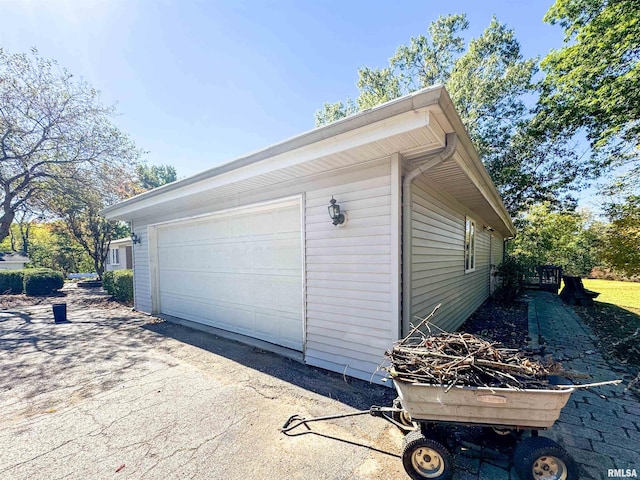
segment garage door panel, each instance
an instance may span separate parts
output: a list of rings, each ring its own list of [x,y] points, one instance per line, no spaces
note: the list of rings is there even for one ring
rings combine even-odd
[[[231,215],[201,219],[159,227],[157,233],[157,250],[159,269],[159,293],[162,313],[183,318],[262,339],[274,343],[301,350],[303,337],[302,261],[300,209],[299,201],[238,211]]]
[[[298,273],[301,267],[301,259],[300,240],[299,235],[295,237],[288,237],[257,239],[244,239],[240,241],[219,243],[211,242],[198,244],[192,242],[179,245],[166,244],[159,247],[158,252],[159,261],[163,268],[186,270],[199,270],[205,267],[216,268],[222,268],[233,271],[251,270],[258,269],[277,269],[294,275]]]
[[[263,312],[257,312],[255,316],[256,320],[255,324],[257,333],[262,336],[271,337],[280,335],[280,330],[279,326],[280,322],[274,322],[272,318],[267,311]]]
[[[206,299],[228,299],[220,303],[228,303],[236,305],[252,305],[258,308],[263,308],[297,314],[302,310],[301,287],[296,278],[266,276],[262,279],[255,276],[241,276],[229,274],[212,275],[204,272],[173,272],[163,272],[163,281],[174,286],[170,290],[162,289],[161,294],[163,299],[168,296],[181,296],[187,298],[200,299],[201,302],[208,303]]]
[[[185,319],[183,313],[186,308],[191,312],[190,320],[242,334],[274,343],[273,338],[279,338],[278,344],[293,349],[299,349],[300,341],[302,337],[302,325],[298,316],[293,314],[284,314],[280,311],[265,309],[257,311],[248,309],[238,304],[203,303],[197,300],[184,297],[174,297],[166,296],[163,300],[166,304],[163,308],[163,313]]]

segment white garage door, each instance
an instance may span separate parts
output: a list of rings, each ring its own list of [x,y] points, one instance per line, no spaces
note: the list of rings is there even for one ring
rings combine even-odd
[[[157,230],[158,269],[160,309],[162,313],[186,319],[257,338],[293,349],[302,350],[303,334],[301,227],[301,211],[299,198],[272,204],[252,207],[201,219],[160,226]]]

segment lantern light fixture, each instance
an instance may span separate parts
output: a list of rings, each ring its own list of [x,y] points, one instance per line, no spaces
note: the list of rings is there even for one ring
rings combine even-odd
[[[333,222],[332,222],[335,227],[345,222],[345,214],[341,212],[339,204],[338,205],[332,195],[332,199],[330,200],[330,204],[328,208],[329,215]]]
[[[135,244],[139,244],[141,241],[140,237],[139,237],[134,233],[131,234],[131,239],[134,245]]]

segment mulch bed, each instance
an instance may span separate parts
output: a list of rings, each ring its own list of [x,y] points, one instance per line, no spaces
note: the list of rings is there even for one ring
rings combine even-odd
[[[628,364],[640,368],[640,335],[638,331],[640,327],[640,317],[628,310],[609,304],[597,302],[591,307],[576,306],[573,308],[586,324],[590,326],[597,338],[596,345],[606,358],[610,360],[616,360],[623,364]]]
[[[586,307],[582,306],[573,306],[574,310],[593,331],[596,337],[595,345],[615,371],[627,371],[634,379],[626,385],[626,388],[633,392],[640,401],[640,316],[629,310],[610,304],[599,302],[595,302],[593,306]]]
[[[508,303],[499,303],[489,298],[458,330],[480,336],[490,340],[497,341],[509,348],[525,350],[530,339],[528,335],[528,303],[516,301]]]
[[[50,305],[56,303],[72,303],[78,306],[93,306],[100,305],[106,308],[113,308],[123,306],[112,300],[110,296],[104,293],[102,289],[90,288],[80,288],[75,285],[71,284],[64,286],[62,290],[51,295],[37,296],[30,296],[23,294],[16,294],[0,295],[0,309],[11,309],[28,306],[39,305]]]

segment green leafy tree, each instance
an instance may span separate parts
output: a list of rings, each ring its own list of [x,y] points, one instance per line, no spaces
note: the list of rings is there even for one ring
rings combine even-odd
[[[598,251],[603,225],[594,221],[589,212],[578,213],[574,211],[558,211],[553,209],[549,203],[533,205],[515,221],[519,231],[517,236],[508,243],[509,253],[522,264],[528,266],[529,270],[533,270],[537,265],[551,264],[561,266],[567,273],[575,275],[584,275],[589,273],[593,267],[600,264]]]
[[[116,112],[114,108],[100,104],[99,92],[82,80],[76,79],[67,71],[58,67],[55,62],[40,57],[35,49],[29,54],[12,55],[0,48],[0,241],[8,236],[17,211],[34,200],[36,196],[42,197],[52,185],[86,178],[87,173],[98,171],[106,165],[113,167],[120,166],[124,168],[137,162],[140,152],[126,135],[113,125],[111,121]]]
[[[89,190],[84,191],[58,195],[50,204],[50,208],[61,220],[61,232],[73,237],[91,259],[93,263],[92,268],[100,279],[104,271],[110,242],[114,237],[117,223],[101,217],[98,213],[105,205],[99,195]]]
[[[541,63],[546,75],[543,81],[539,112],[541,135],[572,135],[576,132],[584,132],[591,145],[591,165],[595,175],[609,168],[623,167],[629,179],[640,177],[640,30],[639,12],[640,0],[557,0],[547,13],[544,20],[552,24],[561,26],[565,33],[564,46],[549,53]]]
[[[442,16],[430,25],[427,34],[411,38],[409,44],[400,46],[385,69],[360,68],[358,84],[360,94],[355,101],[328,103],[316,113],[316,124],[321,125],[425,87],[440,83],[445,84],[468,132],[511,213],[515,215],[530,205],[542,201],[560,201],[571,188],[588,176],[589,169],[576,154],[572,140],[560,135],[539,135],[534,123],[534,117],[526,101],[529,96],[537,94],[537,87],[533,80],[538,68],[536,59],[524,59],[514,32],[494,17],[481,36],[466,43],[462,34],[469,26],[465,14]]]
[[[140,164],[136,166],[135,171],[138,185],[145,191],[150,190],[175,181],[177,180],[177,173],[175,167],[168,165],[155,165],[149,166],[145,164]]]
[[[108,220],[99,215],[99,211],[107,206],[125,198],[130,193],[125,189],[119,188],[123,185],[134,183],[134,170],[104,165],[99,171],[87,172],[82,181],[78,180],[73,181],[67,180],[50,185],[47,196],[40,198],[41,208],[60,220],[60,230],[74,238],[77,243],[91,259],[93,263],[92,269],[101,278],[105,268],[109,247],[111,240],[125,235],[128,231],[128,227],[120,222]]]
[[[12,234],[0,243],[0,251],[15,251],[11,244],[20,245],[23,240],[27,242],[27,252],[30,262],[26,267],[31,268],[47,268],[65,273],[90,272],[94,269],[92,260],[73,237],[69,235],[64,225],[59,221],[46,222],[39,218],[30,220],[28,225],[15,223],[11,227]],[[29,231],[28,237],[22,237],[23,231]]]
[[[56,271],[60,271],[64,273],[93,272],[93,261],[78,243],[73,236],[69,235],[63,223],[58,220],[51,222],[34,225],[30,241],[30,252],[31,266],[38,268],[49,268]]]
[[[565,47],[551,51],[543,61],[542,66],[546,74],[541,102],[544,116],[551,116],[551,120],[567,132],[585,127],[589,139],[596,148],[616,142],[621,138],[636,147],[640,142],[640,0],[557,0],[543,19],[552,24],[558,24],[565,30]]]
[[[606,207],[606,213],[610,221],[605,236],[601,253],[605,262],[616,271],[620,272],[628,276],[640,275],[640,195],[628,195],[623,201],[611,203]]]

